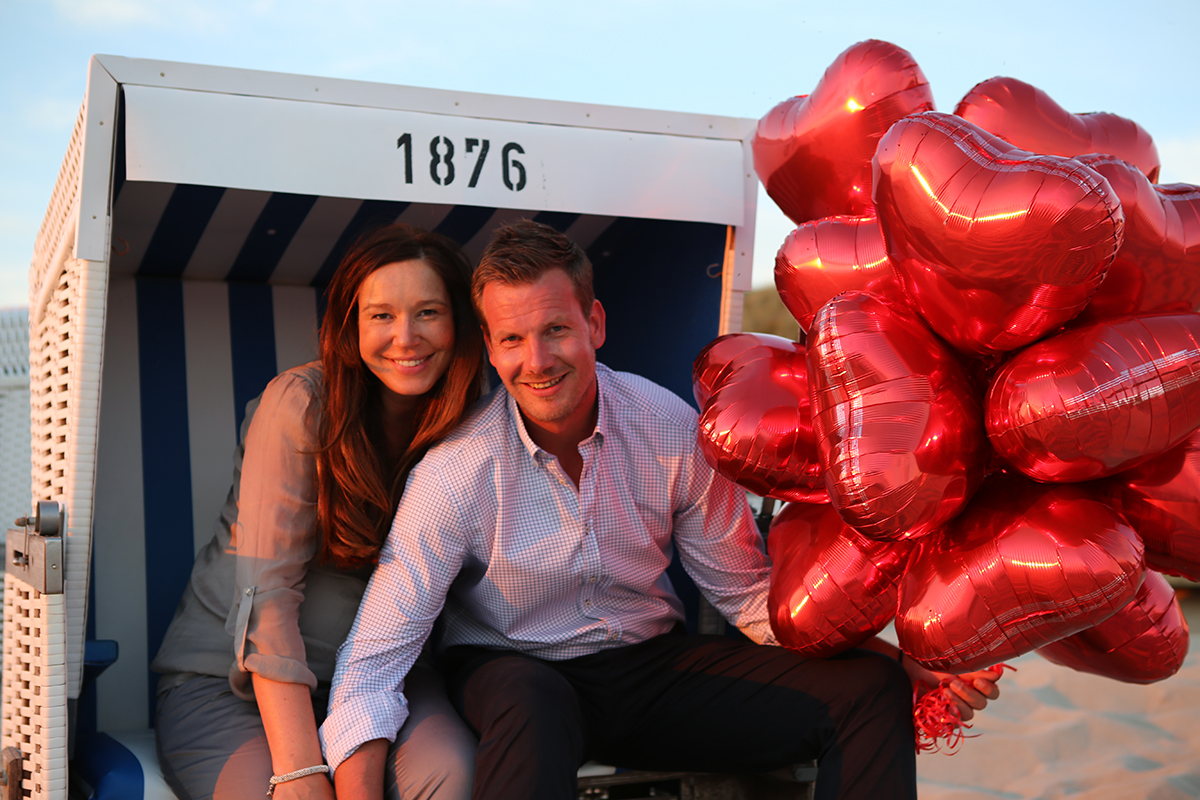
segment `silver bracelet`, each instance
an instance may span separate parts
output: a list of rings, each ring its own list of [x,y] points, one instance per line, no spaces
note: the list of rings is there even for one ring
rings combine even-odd
[[[315,774],[328,773],[331,771],[328,765],[323,764],[315,766],[307,767],[281,775],[272,776],[269,781],[269,787],[267,792],[267,796],[272,796],[274,789],[277,784],[282,783]]]

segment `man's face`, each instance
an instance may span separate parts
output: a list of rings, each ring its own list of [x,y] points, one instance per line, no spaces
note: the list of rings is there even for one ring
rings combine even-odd
[[[490,360],[527,419],[535,426],[555,435],[578,433],[582,439],[588,435],[596,400],[595,350],[603,343],[605,336],[605,314],[598,300],[585,314],[574,293],[574,287],[564,270],[552,269],[534,283],[514,284],[491,283],[484,286],[480,303],[485,325],[485,338]]]

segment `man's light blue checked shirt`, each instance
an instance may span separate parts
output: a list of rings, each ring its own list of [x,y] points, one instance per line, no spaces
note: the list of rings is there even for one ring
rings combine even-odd
[[[320,731],[327,761],[334,769],[366,740],[394,739],[408,715],[402,684],[445,604],[443,646],[467,644],[515,650],[546,660],[562,660],[636,643],[665,633],[683,619],[683,610],[665,571],[677,546],[684,567],[707,598],[754,641],[773,644],[766,607],[770,567],[742,490],[712,471],[697,448],[697,414],[673,393],[636,375],[615,372],[598,364],[599,411],[595,433],[579,446],[584,465],[578,490],[554,458],[531,442],[511,396],[501,387],[484,399],[454,433],[428,453],[412,474],[350,635],[339,651],[328,716]]]

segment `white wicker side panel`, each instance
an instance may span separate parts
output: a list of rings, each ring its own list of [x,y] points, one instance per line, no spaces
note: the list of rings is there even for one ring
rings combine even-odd
[[[105,264],[67,258],[42,314],[32,327],[30,391],[32,408],[33,484],[35,499],[59,500],[67,510],[64,562],[64,590],[67,633],[68,696],[79,696],[87,606],[87,585],[91,553],[91,536],[100,365],[107,272]]]
[[[100,375],[108,264],[73,258],[76,217],[81,214],[79,188],[87,104],[82,108],[38,237],[30,277],[31,297],[29,338],[33,500],[58,500],[66,509],[64,576],[66,626],[67,689],[69,698],[77,698],[81,688],[84,632],[87,610]]]
[[[84,131],[87,107],[85,102],[80,108],[70,142],[36,240],[29,276],[30,300],[29,305],[31,312],[39,307],[39,298],[43,293],[43,285],[54,278],[50,271],[63,244],[73,237],[73,212],[78,203],[80,188],[80,172],[82,164]]]
[[[25,796],[47,800],[63,800],[67,795],[67,699],[78,697],[82,675],[83,632],[86,615],[100,364],[107,265],[73,258],[86,112],[86,102],[80,114],[37,240],[30,271],[29,346],[29,395],[31,447],[31,500],[58,500],[66,509],[63,594],[41,595],[22,581],[6,576],[3,668],[3,746],[19,746],[26,760]]]
[[[61,800],[67,797],[67,710],[63,594],[41,594],[19,579],[6,575],[4,594],[3,746],[18,746],[24,758],[23,796],[37,800]]]

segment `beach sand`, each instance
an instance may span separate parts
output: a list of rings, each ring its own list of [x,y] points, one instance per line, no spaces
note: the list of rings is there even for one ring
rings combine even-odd
[[[1052,663],[1033,653],[1011,661],[1017,672],[1006,672],[1000,683],[1002,696],[976,717],[969,732],[978,737],[966,740],[954,754],[924,753],[917,756],[921,800],[1049,800],[1060,797],[1075,800],[1177,800],[1200,797],[1200,648],[1194,641],[1182,670],[1170,678],[1152,685],[1133,685],[1078,672]],[[1180,598],[1193,636],[1200,635],[1200,590],[1180,589]]]

